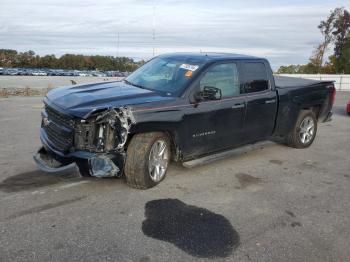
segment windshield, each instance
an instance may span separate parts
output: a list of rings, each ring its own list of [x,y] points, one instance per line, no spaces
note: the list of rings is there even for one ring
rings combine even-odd
[[[197,63],[192,63],[187,61],[181,60],[175,60],[172,58],[163,58],[160,57],[153,59],[141,67],[129,76],[127,77],[125,81],[130,84],[138,87],[161,92],[167,95],[173,95],[182,90],[189,82],[194,77],[195,73],[199,71],[201,64]]]

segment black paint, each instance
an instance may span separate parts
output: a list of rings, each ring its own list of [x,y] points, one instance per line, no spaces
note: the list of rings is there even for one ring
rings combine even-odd
[[[95,113],[99,115],[105,110],[125,107],[129,108],[133,119],[130,132],[134,134],[149,132],[165,132],[172,135],[171,139],[181,155],[182,160],[191,160],[215,152],[261,141],[275,137],[284,137],[292,131],[301,109],[322,105],[319,111],[319,120],[323,121],[328,118],[332,105],[329,101],[335,89],[330,87],[333,83],[294,78],[274,77],[270,65],[266,59],[232,54],[213,54],[209,55],[190,53],[182,54],[176,53],[159,56],[165,61],[186,61],[195,65],[202,65],[196,71],[190,81],[186,81],[177,88],[172,90],[168,93],[158,90],[149,90],[124,82],[117,81],[62,87],[51,90],[44,99],[46,108],[42,114],[55,111],[66,123],[73,118],[86,119]],[[237,77],[241,80],[237,84],[242,87],[237,94],[233,94],[220,100],[210,100],[201,96],[199,83],[202,78],[216,63],[237,63],[238,67]],[[45,148],[51,148],[50,154],[56,154],[70,161],[83,160],[92,157],[94,153],[86,151],[71,153],[68,149],[70,143],[65,140],[64,145],[56,139],[70,138],[74,130],[63,128],[60,123],[56,131],[56,138],[47,134],[47,128],[41,128],[41,140]],[[252,83],[259,83],[262,79],[270,81],[270,89],[265,92],[257,92],[253,95],[245,95],[251,91]],[[113,150],[108,150],[118,158],[123,158],[123,154],[117,153]],[[256,73],[265,66],[264,74],[262,78]],[[118,162],[119,169],[123,169],[122,162]],[[93,131],[91,125],[88,131]],[[195,134],[206,134],[200,136]]]
[[[145,206],[145,219],[142,225],[142,230],[144,234],[150,237],[164,241],[170,242],[192,256],[210,258],[230,256],[233,250],[239,245],[240,238],[238,234],[227,219],[223,216],[212,212],[206,209],[188,205],[176,199],[161,199],[148,202]]]

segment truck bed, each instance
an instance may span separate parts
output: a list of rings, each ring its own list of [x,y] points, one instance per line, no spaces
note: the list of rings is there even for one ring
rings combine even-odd
[[[278,76],[274,76],[275,82],[275,86],[280,89],[294,87],[305,87],[315,85],[317,85],[321,83],[332,83],[332,81],[327,81],[313,80],[301,78],[293,77]]]

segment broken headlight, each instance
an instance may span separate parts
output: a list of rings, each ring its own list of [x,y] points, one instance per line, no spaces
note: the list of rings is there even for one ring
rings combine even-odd
[[[126,109],[118,109],[120,110],[111,109],[103,112],[89,120],[82,120],[76,124],[75,137],[75,145],[76,149],[81,150],[85,150],[99,152],[119,151],[123,148],[126,142],[132,121],[131,113]]]

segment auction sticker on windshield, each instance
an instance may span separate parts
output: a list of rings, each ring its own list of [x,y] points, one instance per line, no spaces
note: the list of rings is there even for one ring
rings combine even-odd
[[[184,64],[183,63],[180,67],[180,68],[188,70],[193,71],[197,70],[199,67],[199,65]]]

